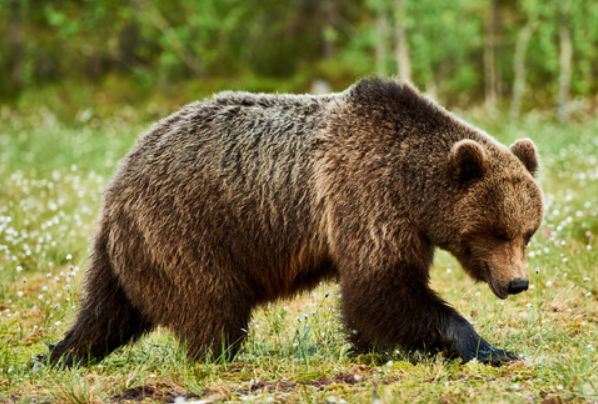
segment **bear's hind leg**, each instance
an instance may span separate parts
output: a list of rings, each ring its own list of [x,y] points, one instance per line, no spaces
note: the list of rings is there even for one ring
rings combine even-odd
[[[225,321],[213,319],[210,325],[202,324],[188,330],[183,333],[178,332],[181,339],[187,347],[187,355],[190,360],[225,361],[231,361],[239,351],[246,336],[249,316],[245,319],[238,316],[234,319],[229,319],[229,324]]]
[[[55,364],[61,363],[68,367],[78,363],[83,364],[98,361],[119,347],[137,339],[153,328],[153,323],[131,304],[113,271],[106,249],[106,245],[100,237],[96,242],[85,281],[85,294],[76,321],[67,333],[64,339],[58,343],[50,346],[49,359],[50,363]],[[47,358],[42,355],[41,360]]]
[[[246,336],[254,300],[243,282],[236,282],[232,279],[223,279],[219,277],[201,276],[200,281],[207,287],[201,293],[195,292],[191,299],[189,293],[183,293],[178,296],[178,302],[173,302],[172,306],[178,308],[177,316],[170,316],[165,325],[174,330],[182,345],[187,348],[187,355],[190,360],[231,360],[238,352]],[[220,270],[221,274],[227,272]]]

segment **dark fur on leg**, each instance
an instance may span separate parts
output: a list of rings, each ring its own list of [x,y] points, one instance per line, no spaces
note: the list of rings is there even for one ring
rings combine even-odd
[[[64,339],[58,343],[50,346],[48,356],[41,356],[40,360],[48,360],[52,365],[61,364],[68,367],[79,364],[86,365],[100,360],[117,348],[137,339],[152,328],[152,323],[136,308],[131,304],[113,271],[105,249],[106,245],[100,236],[95,244],[95,248],[90,267],[87,274],[86,291],[76,322],[67,333]]]
[[[369,341],[363,338],[357,330],[348,330],[348,335],[347,339],[351,346],[351,347],[347,353],[347,355],[351,357],[355,357],[366,354],[373,353],[375,349],[374,345]]]

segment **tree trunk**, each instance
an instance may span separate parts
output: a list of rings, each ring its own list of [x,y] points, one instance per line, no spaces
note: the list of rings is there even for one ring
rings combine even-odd
[[[11,87],[17,92],[22,88],[24,79],[23,75],[24,45],[24,36],[22,20],[22,7],[19,0],[13,0],[10,4],[9,38],[7,38],[9,42],[12,56],[12,61],[10,69],[10,74],[12,85]]]
[[[407,39],[405,21],[406,23],[406,13],[403,0],[395,0],[396,14],[396,34],[397,38],[396,47],[396,62],[397,60],[399,78],[402,80],[411,81],[411,70]]]
[[[568,121],[568,102],[570,94],[570,88],[572,57],[572,49],[571,36],[568,19],[563,17],[560,26],[560,58],[559,62],[560,68],[559,86],[558,105],[558,118],[561,123]]]
[[[338,18],[336,0],[322,0],[321,6],[323,15],[325,20],[323,31],[323,56],[325,59],[334,57],[335,53],[335,47],[336,37],[335,30]]]
[[[487,110],[493,114],[496,110],[497,93],[496,76],[495,52],[496,44],[496,28],[498,15],[497,4],[497,0],[490,0],[490,12],[486,21],[484,29],[484,73],[485,95],[485,105]]]
[[[378,75],[385,76],[388,74],[387,69],[388,45],[388,20],[387,9],[385,6],[385,1],[379,1],[377,5],[376,14],[376,31],[377,35],[376,50],[376,71]]]
[[[517,39],[514,58],[514,75],[513,92],[510,113],[511,117],[518,118],[520,114],[522,99],[525,92],[526,81],[525,62],[525,58],[529,41],[534,30],[533,22],[529,21],[520,32]]]

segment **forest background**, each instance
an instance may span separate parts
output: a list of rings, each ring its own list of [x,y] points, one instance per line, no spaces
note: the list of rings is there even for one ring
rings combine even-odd
[[[498,109],[509,110],[513,116],[535,109],[555,111],[562,122],[568,119],[571,110],[596,109],[598,102],[598,2],[591,0],[455,0],[450,2],[434,0],[185,0],[175,1],[155,0],[0,0],[0,72],[0,103],[27,109],[36,104],[53,105],[54,112],[68,119],[75,112],[90,117],[113,112],[123,105],[130,105],[154,115],[172,111],[182,104],[224,89],[289,92],[342,90],[360,77],[374,74],[393,75],[409,80],[447,106],[469,108],[482,105],[492,114]],[[581,106],[570,100],[583,100]]]

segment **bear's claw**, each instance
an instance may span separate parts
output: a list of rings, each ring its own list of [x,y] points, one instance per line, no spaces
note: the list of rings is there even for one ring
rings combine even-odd
[[[494,366],[500,366],[508,362],[522,360],[524,359],[518,354],[493,347],[490,343],[477,334],[473,327],[463,317],[455,317],[451,321],[445,336],[445,350],[449,357],[459,357],[465,363],[475,359],[482,363]]]
[[[476,359],[480,362],[486,364],[494,366],[500,366],[508,362],[515,361],[524,360],[524,358],[513,352],[503,350],[491,347],[492,348],[483,352],[479,351],[472,359]],[[465,360],[466,363],[469,360]]]

